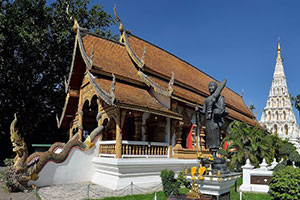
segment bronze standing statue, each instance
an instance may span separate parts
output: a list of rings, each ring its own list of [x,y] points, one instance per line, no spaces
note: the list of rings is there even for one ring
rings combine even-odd
[[[208,86],[210,94],[204,101],[202,110],[199,110],[196,106],[196,111],[200,112],[205,116],[204,120],[206,129],[205,133],[206,135],[206,147],[209,148],[213,155],[214,160],[213,167],[213,172],[220,170],[224,173],[229,172],[225,165],[224,166],[225,160],[223,159],[217,158],[216,154],[219,149],[220,145],[220,132],[225,122],[225,118],[228,113],[225,107],[225,98],[221,94],[221,92],[225,86],[226,82],[226,78],[218,85],[215,81],[211,81]]]
[[[209,84],[209,88],[210,96],[207,97],[204,102],[202,112],[205,116],[206,136],[206,147],[210,149],[213,153],[214,157],[220,146],[220,129],[223,127],[224,123],[224,119],[227,114],[227,112],[225,108],[225,100],[224,96],[220,95],[221,92],[225,86],[227,80],[223,80],[219,86],[218,86],[216,82],[212,81]]]

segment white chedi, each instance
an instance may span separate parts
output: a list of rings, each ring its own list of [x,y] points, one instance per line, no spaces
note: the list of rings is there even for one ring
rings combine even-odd
[[[260,124],[264,127],[270,132],[275,134],[276,133],[283,139],[287,139],[294,144],[299,153],[300,151],[300,147],[299,128],[296,121],[295,114],[294,114],[290,97],[287,86],[286,77],[285,75],[281,57],[281,51],[280,44],[278,43],[276,64],[271,87],[269,93],[268,99],[267,100],[266,105],[262,113]]]

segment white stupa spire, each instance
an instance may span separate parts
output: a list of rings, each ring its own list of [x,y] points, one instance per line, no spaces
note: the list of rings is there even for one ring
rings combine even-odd
[[[276,132],[282,139],[289,139],[290,142],[294,143],[299,152],[300,150],[299,129],[296,120],[295,115],[293,111],[289,93],[288,91],[284,69],[282,62],[281,53],[281,48],[278,40],[277,52],[277,56],[275,68],[272,83],[266,105],[262,113],[260,124],[264,127],[270,132],[275,134]]]

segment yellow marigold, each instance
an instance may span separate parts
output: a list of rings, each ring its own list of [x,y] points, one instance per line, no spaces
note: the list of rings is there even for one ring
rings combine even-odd
[[[215,160],[214,159],[212,155],[211,155],[207,158],[211,161]]]
[[[198,175],[198,180],[204,180],[204,177],[202,175]]]
[[[192,181],[195,181],[196,179],[195,175],[194,177],[193,175],[191,178]]]
[[[196,156],[199,158],[204,158],[203,154],[201,152]]]
[[[206,169],[206,167],[200,167],[198,170],[198,174],[201,175],[203,175]]]
[[[188,174],[188,169],[186,168],[185,170],[185,174]]]
[[[191,168],[191,176],[195,176],[197,169],[197,167],[195,166]]]

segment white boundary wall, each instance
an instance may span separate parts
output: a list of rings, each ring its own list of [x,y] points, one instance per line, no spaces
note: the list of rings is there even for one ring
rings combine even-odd
[[[254,169],[254,166],[251,165],[249,159],[247,159],[246,163],[243,167],[242,165],[243,173],[243,183],[239,188],[241,192],[245,192],[264,193],[268,193],[269,189],[269,187],[268,185],[260,184],[251,184],[251,176],[267,176],[272,177],[273,175],[273,171],[274,167],[278,164],[274,158],[274,161],[270,164],[272,165],[268,166],[264,159],[262,163],[260,164],[260,168],[258,168]]]

